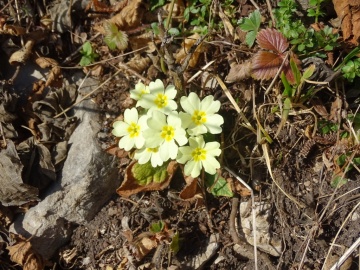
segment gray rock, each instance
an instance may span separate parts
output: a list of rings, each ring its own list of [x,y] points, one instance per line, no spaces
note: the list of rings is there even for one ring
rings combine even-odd
[[[72,232],[72,224],[85,224],[92,219],[100,209],[110,198],[115,192],[120,183],[118,172],[116,159],[103,151],[100,147],[97,142],[96,136],[100,129],[100,114],[94,103],[89,100],[86,100],[76,107],[75,114],[81,121],[69,140],[70,149],[59,179],[48,189],[45,198],[37,205],[33,207],[23,216],[16,219],[10,230],[26,237],[31,237],[31,242],[34,249],[46,259],[51,258],[58,248],[65,244],[70,239]]]

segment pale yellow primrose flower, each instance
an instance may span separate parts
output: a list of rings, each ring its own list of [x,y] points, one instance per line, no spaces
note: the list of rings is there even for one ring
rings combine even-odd
[[[180,98],[180,103],[185,112],[180,112],[179,117],[181,118],[184,128],[188,128],[189,135],[195,136],[203,134],[209,132],[213,134],[217,134],[221,133],[222,129],[220,126],[224,123],[224,118],[220,115],[215,113],[219,111],[221,104],[219,101],[214,101],[214,97],[211,95],[207,96],[201,101],[196,93],[191,92],[188,97],[184,96]]]
[[[142,147],[144,148],[135,151],[135,153],[134,158],[137,159],[139,164],[144,164],[148,162],[150,159],[152,167],[154,167],[161,166],[163,163],[163,161],[160,156],[159,147],[153,148]]]
[[[140,101],[144,94],[146,94],[150,93],[149,86],[145,86],[142,82],[139,82],[135,85],[135,89],[130,90],[130,98],[131,98],[138,101],[139,99]],[[138,105],[139,104],[135,105],[138,106]]]
[[[145,146],[149,148],[154,148],[159,147],[159,153],[161,158],[165,163],[169,158],[174,159],[177,157],[178,149],[178,145],[182,146],[187,143],[187,139],[185,130],[181,126],[181,120],[178,116],[177,112],[173,112],[172,114],[167,116],[161,112],[156,110],[152,112],[152,116],[147,120],[148,129],[144,132],[144,136],[146,139]]]
[[[156,110],[160,111],[166,114],[170,114],[173,111],[177,109],[177,104],[173,99],[175,98],[177,91],[173,85],[169,85],[165,90],[164,85],[161,80],[158,79],[154,82],[150,82],[149,87],[149,93],[143,95],[141,99],[137,102],[137,106],[140,106],[146,109],[149,109],[149,112]]]
[[[147,125],[146,123],[147,119],[146,115],[142,116],[139,118],[137,109],[135,107],[131,109],[126,109],[124,113],[124,121],[114,121],[113,126],[112,134],[118,137],[122,137],[119,142],[119,147],[124,149],[127,151],[131,150],[134,146],[138,149],[140,149],[144,146],[145,142],[143,135],[143,131],[147,129]]]
[[[203,137],[203,136],[189,138],[189,146],[184,146],[180,147],[178,153],[177,162],[185,164],[184,170],[185,176],[190,176],[194,178],[199,176],[202,168],[208,173],[212,175],[216,173],[216,169],[220,168],[220,163],[216,160],[215,156],[219,156],[221,153],[220,144],[217,142],[211,142],[205,143]]]

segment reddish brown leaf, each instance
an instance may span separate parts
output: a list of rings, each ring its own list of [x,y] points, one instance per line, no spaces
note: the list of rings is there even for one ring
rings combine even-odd
[[[282,57],[277,54],[275,54],[271,52],[263,51],[259,51],[259,52],[255,54],[252,60],[252,77],[256,79],[261,80],[262,79],[267,80],[274,77],[282,63],[283,59]]]
[[[289,46],[289,44],[283,34],[278,31],[274,29],[267,28],[260,31],[257,35],[257,42],[261,48],[266,50],[270,50],[276,53],[281,54],[285,52]]]

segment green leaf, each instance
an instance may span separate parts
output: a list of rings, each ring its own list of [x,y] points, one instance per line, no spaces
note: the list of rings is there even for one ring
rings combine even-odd
[[[260,26],[261,22],[261,15],[259,11],[260,10],[256,10],[250,14],[248,18],[245,18],[239,26],[241,30],[246,31],[253,31],[257,32]]]
[[[160,220],[161,221],[151,223],[150,227],[150,231],[154,233],[158,233],[162,232],[165,227],[165,223],[164,222]]]
[[[159,35],[160,31],[158,23],[154,22],[152,24],[151,22],[151,27],[153,31],[154,35]]]
[[[283,71],[280,76],[281,78],[281,79],[285,89],[284,88],[283,96],[288,97],[292,97],[293,95],[294,90],[293,89],[286,77],[286,76]]]
[[[310,65],[304,72],[301,79],[302,81],[306,80],[312,76],[316,68],[315,65]]]
[[[234,195],[228,182],[222,177],[217,173],[213,175],[207,174],[206,173],[205,182],[206,186],[209,188],[209,192],[213,194],[214,196],[218,196],[233,197]]]
[[[82,55],[86,55],[88,56],[92,54],[92,47],[90,42],[88,41],[86,41],[83,45],[81,51],[80,51]]]
[[[332,180],[331,183],[331,187],[334,188],[338,188],[342,186],[348,182],[348,179],[344,178],[340,177],[342,176],[335,175]]]
[[[149,184],[152,182],[160,183],[164,181],[168,175],[167,168],[168,163],[163,164],[162,166],[156,167],[157,168],[152,167],[151,162],[147,162],[149,163],[141,164],[137,163],[133,166],[132,171],[134,177],[139,185],[144,186]]]
[[[172,241],[170,245],[170,249],[174,252],[175,255],[180,249],[180,243],[179,232],[176,232],[172,238]]]
[[[300,71],[295,62],[291,57],[290,62],[291,69],[294,75],[296,84],[299,85],[301,82],[301,75]]]
[[[82,57],[79,64],[81,65],[79,66],[85,66],[89,65],[93,62],[91,57],[85,55],[83,56]]]
[[[151,6],[150,10],[152,11],[160,7],[165,5],[166,1],[164,0],[150,0],[150,8]]]
[[[176,28],[170,28],[168,31],[169,34],[173,36],[177,36],[180,35],[180,31]]]
[[[252,47],[255,41],[256,37],[256,32],[254,31],[249,31],[246,35],[245,40],[246,44],[250,47]]]

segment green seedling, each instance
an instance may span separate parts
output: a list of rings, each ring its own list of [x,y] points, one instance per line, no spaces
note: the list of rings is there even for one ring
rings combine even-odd
[[[184,14],[184,20],[185,22],[189,22],[191,26],[196,26],[197,30],[195,31],[198,32],[202,35],[206,35],[208,32],[209,28],[209,24],[213,26],[213,21],[210,17],[210,6],[212,2],[211,0],[190,0],[189,3],[188,7],[185,9]]]
[[[95,62],[96,59],[99,55],[93,51],[93,49],[91,43],[88,41],[84,43],[80,52],[82,56],[80,63],[81,66],[86,66],[91,64]]]
[[[324,15],[325,14],[322,10],[321,12],[321,4],[327,0],[309,0],[309,2],[310,8],[308,9],[307,16],[310,17],[314,17],[315,19],[315,23],[318,23],[318,19],[319,17]]]
[[[295,17],[297,6],[295,0],[283,0],[278,3],[278,8],[274,10],[274,14],[276,21],[276,26],[283,34],[289,40],[290,44],[295,45],[294,51],[307,57],[314,56],[325,58],[326,56],[325,52],[330,51],[339,46],[338,42],[339,34],[333,32],[333,28],[326,26],[322,30],[316,31],[310,27],[305,26],[303,22]],[[316,10],[310,13],[316,15],[319,17],[321,12]],[[323,0],[313,0],[313,3],[323,2]]]
[[[260,11],[256,10],[250,14],[249,17],[241,19],[238,22],[240,29],[247,32],[245,39],[246,44],[250,47],[252,47],[255,41],[261,22],[261,16]]]

